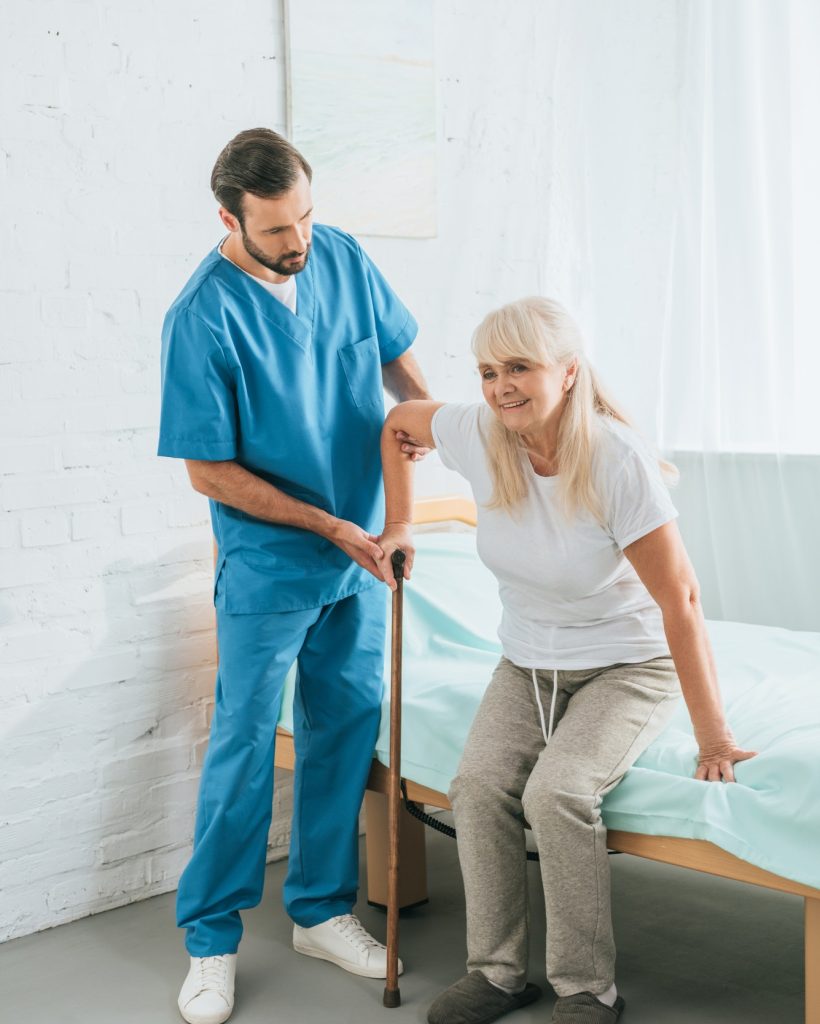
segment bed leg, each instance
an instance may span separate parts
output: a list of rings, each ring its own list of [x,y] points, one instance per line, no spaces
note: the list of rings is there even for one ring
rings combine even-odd
[[[400,809],[399,856],[399,907],[402,909],[427,902],[425,827],[421,822],[410,816],[402,804]],[[387,901],[388,802],[385,795],[374,791],[367,791],[365,795],[368,903],[385,908]]]
[[[820,899],[806,896],[805,901],[805,1024],[820,1024]]]

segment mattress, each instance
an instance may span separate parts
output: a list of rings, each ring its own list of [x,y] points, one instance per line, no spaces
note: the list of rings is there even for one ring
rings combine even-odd
[[[701,783],[693,778],[697,748],[683,700],[667,728],[605,799],[601,810],[607,827],[630,832],[707,840],[758,867],[820,889],[820,633],[710,620],[708,625],[729,723],[741,748],[759,750],[759,756],[735,766],[737,781],[734,785]],[[495,579],[477,558],[473,533],[419,534],[413,578],[404,589],[402,775],[445,794],[455,773],[469,727],[501,651],[496,632],[501,614]],[[389,648],[385,657],[385,694],[375,756],[386,765],[389,747]],[[292,697],[296,674],[291,670],[279,724],[292,732]]]

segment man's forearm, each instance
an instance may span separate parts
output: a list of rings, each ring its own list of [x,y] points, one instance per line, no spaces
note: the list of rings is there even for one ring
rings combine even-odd
[[[233,461],[209,462],[185,460],[194,489],[208,497],[262,520],[297,527],[331,539],[339,520],[325,511],[290,496]]]
[[[420,367],[410,352],[405,352],[402,356],[382,367],[383,385],[394,400],[398,402],[413,400],[429,400],[431,396],[427,389],[427,385]]]

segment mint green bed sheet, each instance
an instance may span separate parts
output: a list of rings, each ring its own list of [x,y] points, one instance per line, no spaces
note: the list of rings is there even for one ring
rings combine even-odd
[[[758,757],[736,766],[736,785],[709,784],[693,780],[696,746],[683,700],[665,732],[652,744],[603,803],[603,819],[609,828],[645,834],[708,840],[755,866],[820,889],[820,633],[724,622],[708,622],[729,722],[741,747],[760,751]],[[403,685],[402,775],[445,794],[456,770],[469,727],[500,653],[496,632],[501,612],[495,580],[477,558],[473,533],[419,534],[413,580],[405,585]],[[389,746],[389,649],[385,660],[386,689],[376,755],[386,765]],[[280,723],[292,732],[293,672],[289,680]]]

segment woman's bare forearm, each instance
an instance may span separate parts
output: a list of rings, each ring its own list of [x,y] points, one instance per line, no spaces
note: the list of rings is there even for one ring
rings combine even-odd
[[[412,524],[413,488],[413,463],[402,454],[401,443],[396,437],[396,432],[401,431],[415,438],[420,443],[431,448],[435,446],[431,431],[431,425],[434,414],[443,403],[423,400],[416,400],[399,404],[389,411],[382,431],[381,448],[386,504],[386,523]]]
[[[699,603],[682,602],[674,607],[662,609],[666,636],[698,744],[703,749],[721,744],[732,735],[726,720],[712,651]]]
[[[385,497],[385,526],[399,524],[408,525],[412,523],[414,476],[414,464],[403,455],[400,444],[395,435],[395,431],[389,416],[382,430],[381,449]]]

